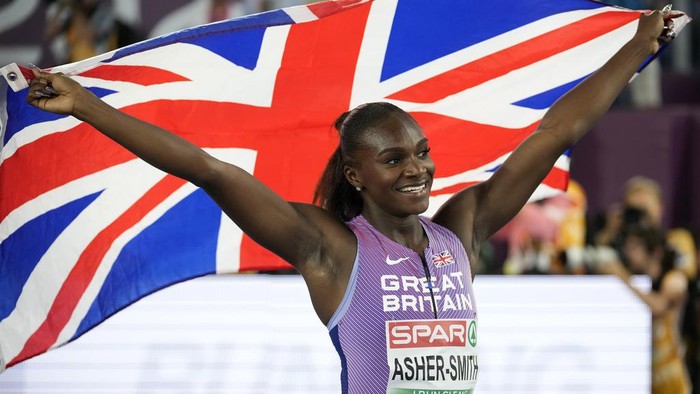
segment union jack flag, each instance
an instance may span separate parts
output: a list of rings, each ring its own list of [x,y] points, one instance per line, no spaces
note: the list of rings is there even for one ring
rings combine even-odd
[[[433,255],[431,257],[433,263],[436,268],[440,268],[455,263],[455,261],[451,254],[449,250],[444,251]]]
[[[391,101],[413,114],[430,138],[438,170],[431,197],[431,213],[455,191],[487,179],[524,137],[531,133],[554,100],[605,63],[635,32],[638,13],[584,0],[521,1],[517,0],[473,1],[343,0],[290,8],[202,26],[159,37],[90,59],[51,69],[68,74],[114,107],[169,130],[206,149],[211,154],[246,169],[290,201],[310,201],[315,183],[338,140],[330,126],[337,115],[366,101]],[[153,169],[76,118],[42,112],[25,104],[26,91],[13,92],[2,85],[0,143],[0,370],[73,340],[108,317],[142,297],[174,283],[203,275],[284,267],[284,263],[246,238],[203,192],[191,184]],[[546,196],[566,186],[569,156],[563,155],[534,197]]]

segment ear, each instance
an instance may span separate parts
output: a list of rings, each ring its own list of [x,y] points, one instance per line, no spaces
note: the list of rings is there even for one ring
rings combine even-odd
[[[360,178],[359,173],[356,168],[349,164],[346,164],[343,169],[346,180],[350,183],[353,188],[362,187],[362,183]]]

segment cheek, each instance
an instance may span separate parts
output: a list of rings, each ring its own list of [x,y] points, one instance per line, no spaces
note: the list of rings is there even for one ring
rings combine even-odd
[[[436,168],[434,161],[430,158],[427,158],[425,164],[424,164],[427,171],[429,173],[432,175],[434,175]]]
[[[372,167],[366,167],[362,174],[363,180],[365,181],[362,183],[368,186],[371,184],[378,185],[392,184],[396,177],[396,175],[392,172],[377,166]]]

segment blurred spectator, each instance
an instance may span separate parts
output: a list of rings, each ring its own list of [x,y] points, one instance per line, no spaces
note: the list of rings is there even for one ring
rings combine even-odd
[[[50,2],[47,11],[47,29],[45,35],[50,44],[57,63],[69,63],[95,56],[138,41],[142,39],[141,35],[134,29],[116,20],[112,11],[110,2],[97,0],[55,0]]]
[[[700,394],[700,278],[696,277],[695,280],[690,282],[689,293],[689,303],[685,313],[682,331],[685,337],[687,347],[686,360],[692,383],[694,389],[693,394]]]
[[[200,25],[257,13],[265,10],[265,2],[262,0],[193,0],[165,16],[150,32],[150,36],[157,36]]]
[[[629,226],[640,225],[662,228],[663,214],[663,200],[660,186],[654,180],[644,177],[638,176],[632,178],[625,184],[622,203],[613,205],[606,214],[605,224],[595,235],[595,245],[610,246],[620,251],[626,230]],[[679,228],[670,230],[667,235],[667,240],[670,246],[677,250],[680,254],[679,268],[691,279],[695,278],[697,271],[697,255],[694,241],[690,231]]]
[[[671,393],[690,394],[690,382],[683,357],[683,348],[679,329],[688,298],[688,280],[685,274],[676,268],[679,256],[676,251],[666,245],[665,236],[661,230],[647,224],[638,223],[627,228],[622,243],[622,251],[629,270],[614,256],[601,261],[598,266],[599,272],[617,276],[648,306],[652,314],[652,394],[666,394]],[[629,283],[632,273],[648,275],[652,281],[651,292],[642,292]]]
[[[622,202],[611,207],[606,215],[606,222],[604,227],[594,235],[596,245],[610,246],[622,253],[623,260],[631,265],[634,261],[627,261],[629,254],[626,250],[630,241],[625,240],[640,226],[661,231],[663,219],[663,200],[660,186],[653,180],[643,177],[634,177],[627,182],[624,189]],[[666,247],[676,252],[678,257],[674,260],[674,269],[684,274],[688,283],[688,305],[682,316],[681,332],[687,344],[687,361],[688,369],[695,372],[690,375],[695,381],[696,392],[700,392],[700,383],[697,382],[700,364],[700,282],[697,274],[698,266],[697,253],[693,237],[689,231],[681,228],[669,230],[665,235]]]
[[[572,180],[569,184],[567,192],[538,202],[528,204],[502,229],[494,237],[495,241],[506,240],[508,247],[508,256],[503,269],[505,274],[536,273],[567,273],[567,269],[558,258],[561,252],[572,247],[583,248],[585,240],[585,220],[586,200],[585,193],[580,185]]]

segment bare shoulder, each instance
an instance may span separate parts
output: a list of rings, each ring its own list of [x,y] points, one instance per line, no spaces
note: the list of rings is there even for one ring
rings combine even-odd
[[[686,275],[682,271],[674,269],[667,274],[664,278],[661,284],[661,291],[664,295],[672,300],[675,300],[683,298],[687,292],[688,282]]]
[[[315,311],[324,324],[328,322],[340,303],[346,291],[349,282],[357,252],[357,241],[355,236],[348,226],[325,210],[317,206],[303,203],[291,203],[295,210],[321,232],[322,246],[314,259],[297,267],[306,282]]]
[[[293,202],[291,204],[295,210],[321,232],[323,243],[323,249],[320,253],[317,263],[324,265],[329,264],[336,268],[340,265],[352,264],[357,247],[356,243],[356,239],[353,233],[347,225],[324,209],[315,205],[304,203]]]
[[[295,202],[291,202],[291,204],[297,212],[313,223],[323,230],[332,232],[336,235],[343,237],[343,235],[353,238],[352,232],[347,225],[324,209],[318,206],[312,204]]]

